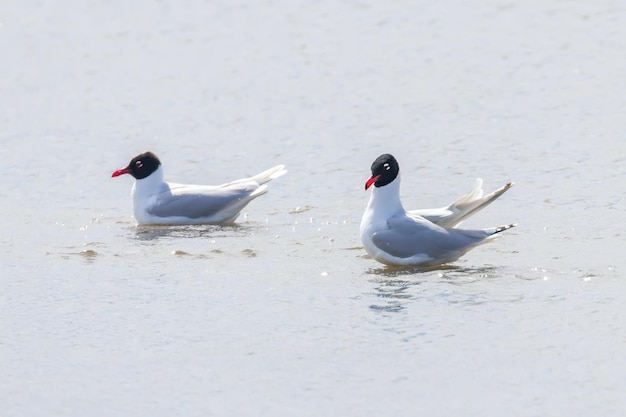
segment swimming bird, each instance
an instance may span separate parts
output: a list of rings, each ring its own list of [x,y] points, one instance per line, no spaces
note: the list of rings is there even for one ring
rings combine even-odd
[[[251,201],[267,192],[266,183],[285,174],[284,165],[278,165],[254,176],[215,186],[209,185],[193,185],[172,183],[164,181],[164,173],[160,160],[153,152],[145,152],[133,158],[127,166],[112,173],[113,178],[127,173],[136,179],[131,190],[134,215],[137,224],[185,225],[198,224],[232,224],[245,206]]]
[[[481,178],[477,180],[472,191],[448,206],[435,209],[405,210],[400,199],[400,171],[398,161],[390,154],[382,154],[371,164],[371,177],[365,182],[365,191],[374,186],[360,225],[360,235],[366,251],[372,258],[386,265],[414,265],[433,266],[455,261],[471,249],[492,239],[497,234],[516,226],[512,224],[484,229],[470,230],[456,228],[460,223],[492,202],[514,185],[510,183],[483,197]]]

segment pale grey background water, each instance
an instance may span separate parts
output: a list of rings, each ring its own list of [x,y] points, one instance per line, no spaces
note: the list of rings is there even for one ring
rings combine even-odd
[[[6,1],[0,5],[0,230],[3,244],[0,253],[0,402],[3,416],[252,416],[590,416],[618,416],[626,412],[626,338],[624,333],[626,149],[626,6],[621,1],[344,1],[138,1]],[[369,195],[362,190],[372,160],[384,151],[396,154],[403,170],[403,197],[408,208],[442,206],[470,189],[476,175],[484,178],[487,192],[513,179],[517,186],[466,225],[487,227],[517,221],[520,226],[490,245],[474,250],[451,268],[427,272],[385,269],[363,254],[357,226]],[[236,227],[133,228],[129,195],[131,177],[109,178],[135,154],[150,149],[161,157],[169,180],[218,184],[285,162],[290,173],[271,184],[271,193],[252,203]]]

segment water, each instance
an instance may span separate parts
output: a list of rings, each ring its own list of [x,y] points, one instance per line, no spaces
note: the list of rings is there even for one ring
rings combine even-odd
[[[626,410],[625,324],[621,296],[624,292],[625,127],[626,11],[621,2],[459,2],[212,2],[140,2],[13,2],[0,6],[0,98],[1,177],[0,230],[2,234],[0,312],[0,402],[5,416],[213,415],[470,416],[619,416]],[[476,176],[484,178],[487,192],[513,179],[516,187],[465,225],[472,228],[519,222],[495,243],[474,250],[450,267],[427,271],[385,268],[364,255],[357,227],[368,197],[363,188],[372,159],[385,151],[397,155],[403,171],[403,198],[408,208],[442,206],[469,190]],[[144,150],[156,151],[164,163],[166,178],[179,182],[221,183],[285,162],[290,173],[270,184],[270,193],[251,203],[236,227],[135,228],[131,216],[129,177],[110,179],[110,173]]]

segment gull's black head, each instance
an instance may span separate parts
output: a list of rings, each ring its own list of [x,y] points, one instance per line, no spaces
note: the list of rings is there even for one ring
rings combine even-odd
[[[161,164],[157,156],[151,152],[145,152],[133,158],[130,162],[127,167],[118,170],[112,173],[112,177],[116,177],[125,174],[129,174],[138,180],[143,179],[149,176],[158,169]]]
[[[375,159],[371,166],[371,176],[367,181],[365,185],[365,191],[373,184],[377,187],[385,186],[395,180],[399,172],[399,166],[397,160],[390,154],[384,154]]]

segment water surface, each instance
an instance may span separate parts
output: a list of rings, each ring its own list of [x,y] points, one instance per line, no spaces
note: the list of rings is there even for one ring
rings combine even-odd
[[[0,252],[1,404],[6,416],[212,415],[497,416],[624,415],[626,375],[623,303],[625,260],[625,132],[626,11],[620,2],[360,2],[187,2],[132,2],[21,2],[1,7],[0,20],[0,139],[0,227],[4,249]],[[403,172],[402,198],[408,208],[440,207],[470,190],[476,176],[484,179],[487,192],[512,179],[517,184],[494,204],[465,224],[471,228],[518,222],[520,226],[451,265],[432,270],[386,268],[366,256],[358,237],[358,224],[369,195],[362,190],[373,159],[384,151],[397,155]],[[200,226],[135,228],[131,213],[129,176],[111,179],[109,174],[146,149],[158,154],[171,181],[216,184],[256,173],[283,162],[290,173],[270,184],[270,193],[251,203],[235,227]]]

